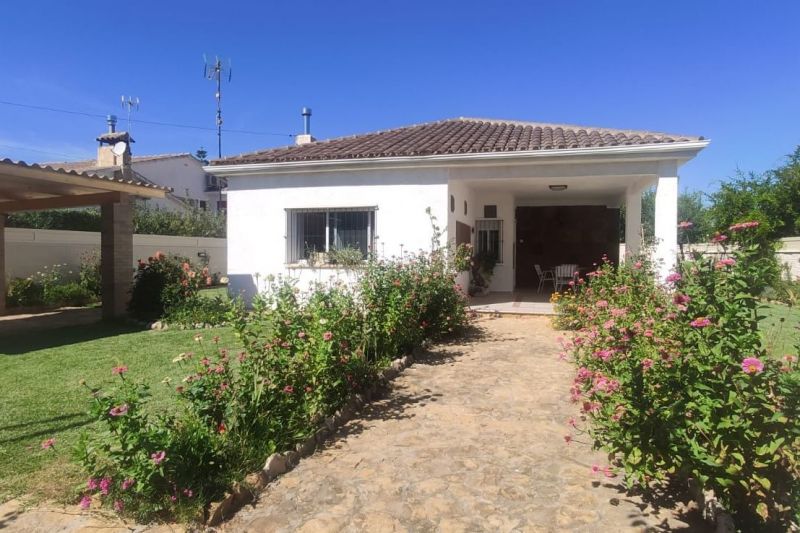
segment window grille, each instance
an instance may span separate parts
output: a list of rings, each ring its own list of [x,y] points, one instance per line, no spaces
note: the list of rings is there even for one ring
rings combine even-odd
[[[503,257],[503,221],[496,219],[481,219],[476,221],[476,249],[478,254],[486,254],[494,258],[497,263],[502,263]]]
[[[357,207],[351,208],[304,209],[287,209],[287,263],[295,263],[304,259],[308,259],[311,254],[317,252],[328,252],[334,249],[346,247],[360,249],[365,260],[374,247],[376,226],[376,207]]]

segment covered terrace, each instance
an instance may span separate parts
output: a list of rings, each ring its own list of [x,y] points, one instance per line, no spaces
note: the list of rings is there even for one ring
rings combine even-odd
[[[5,233],[6,218],[9,213],[60,208],[71,208],[100,205],[102,218],[101,237],[102,310],[103,318],[118,318],[126,313],[133,270],[133,217],[132,202],[135,197],[150,198],[164,198],[171,189],[149,183],[128,179],[121,171],[111,176],[103,176],[2,159],[0,163],[0,314],[6,314]]]

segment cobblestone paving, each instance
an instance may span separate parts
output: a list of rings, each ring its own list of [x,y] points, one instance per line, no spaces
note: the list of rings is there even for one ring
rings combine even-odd
[[[591,531],[702,530],[681,521],[674,511],[657,511],[621,491],[616,480],[590,474],[593,464],[604,465],[604,456],[580,441],[565,444],[566,420],[577,413],[567,394],[571,373],[570,364],[557,360],[556,334],[545,317],[483,318],[477,323],[481,333],[467,342],[436,347],[398,378],[384,399],[375,402],[340,430],[330,444],[269,486],[255,505],[244,509],[224,527],[225,531],[296,531],[300,532],[381,531]]]
[[[226,532],[379,532],[542,531],[609,532],[626,531],[704,531],[681,520],[675,511],[658,511],[621,491],[616,480],[591,475],[592,464],[604,465],[604,457],[579,440],[565,444],[566,420],[578,413],[567,394],[571,373],[569,364],[557,360],[556,335],[546,317],[480,318],[477,334],[459,343],[436,346],[394,381],[384,398],[367,406],[335,435],[329,444],[267,487],[256,504],[245,508],[221,528]],[[172,532],[184,528],[166,525],[151,527],[125,523],[118,519],[79,512],[76,508],[40,507],[26,512],[14,501],[0,505],[0,531]]]

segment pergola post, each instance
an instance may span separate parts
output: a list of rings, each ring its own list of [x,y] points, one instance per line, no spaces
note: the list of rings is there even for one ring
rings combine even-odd
[[[5,227],[7,215],[3,213],[0,213],[0,315],[5,314],[6,308],[6,285],[5,262]]]
[[[133,248],[133,218],[132,201],[128,194],[122,193],[117,202],[101,204],[101,265],[102,287],[102,311],[104,319],[112,319],[121,317],[126,314],[132,280]]]

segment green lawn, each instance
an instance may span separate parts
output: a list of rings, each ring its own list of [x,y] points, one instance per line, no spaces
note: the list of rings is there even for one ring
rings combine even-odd
[[[796,307],[792,308],[778,303],[771,303],[761,312],[766,318],[760,323],[760,328],[764,337],[764,343],[771,355],[781,357],[785,354],[797,354],[794,345],[800,337],[800,332],[797,328],[800,324],[800,308]]]
[[[111,384],[116,378],[111,375],[112,367],[123,364],[129,367],[128,377],[151,384],[155,406],[161,401],[168,407],[172,388],[160,382],[167,376],[178,382],[187,373],[171,360],[182,351],[201,351],[193,339],[197,331],[143,331],[126,325],[102,323],[88,326],[72,327],[9,337],[0,338],[0,374],[4,383],[0,391],[0,502],[19,494],[30,494],[37,498],[62,499],[69,494],[71,488],[83,483],[83,476],[71,460],[72,448],[82,430],[92,430],[86,413],[88,405],[87,390],[78,384],[82,378],[92,385]],[[221,337],[220,346],[235,348],[234,335],[229,328],[201,330],[206,348],[211,346],[210,339],[217,334]],[[41,441],[52,437],[56,439],[55,451],[41,450]]]

